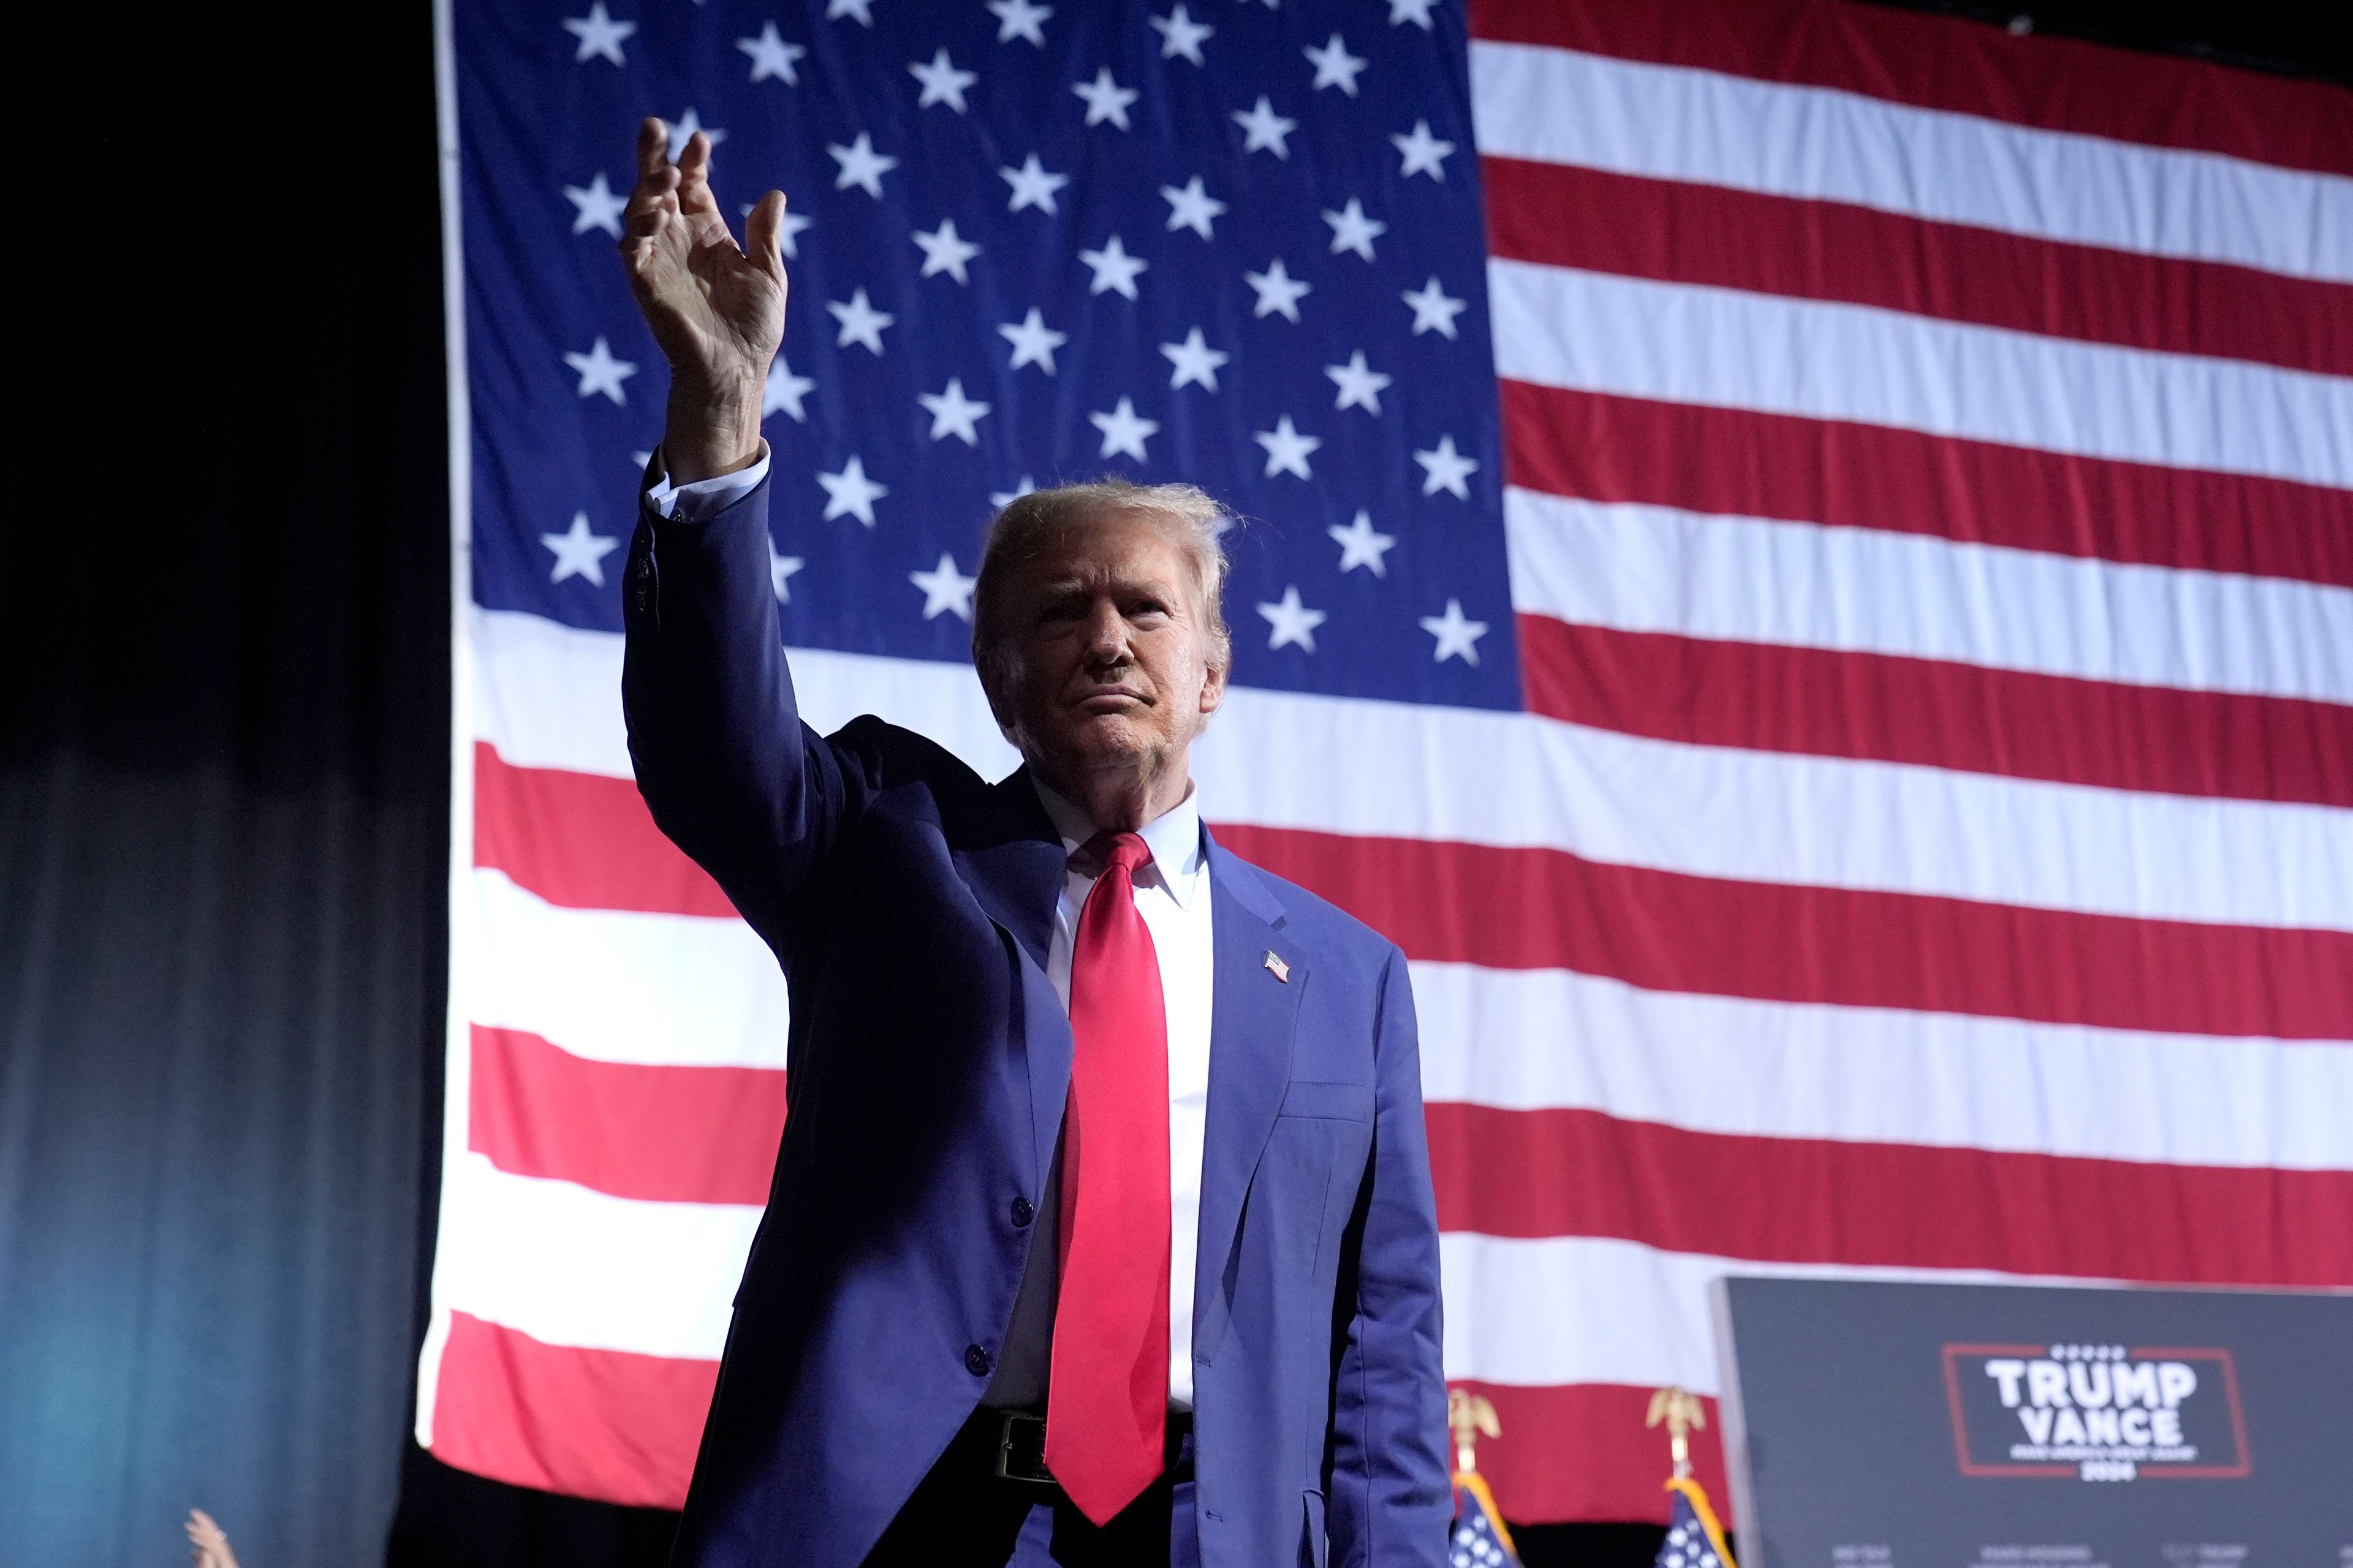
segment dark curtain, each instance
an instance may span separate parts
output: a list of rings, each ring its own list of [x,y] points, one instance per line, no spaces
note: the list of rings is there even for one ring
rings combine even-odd
[[[220,1516],[251,1568],[371,1563],[384,1552],[408,1406],[429,1135],[436,1123],[447,871],[448,531],[429,16],[422,5],[270,16],[266,7],[45,8],[48,40],[16,33],[8,50],[19,142],[8,226],[12,462],[0,575],[0,1562],[98,1568],[185,1562],[178,1521],[196,1504]]]
[[[438,1158],[447,841],[448,614],[441,302],[429,7],[415,0],[385,7],[186,8],[99,17],[51,11],[49,39],[11,48],[23,113],[10,188],[13,416],[0,569],[0,1562],[131,1568],[175,1561],[189,1506],[216,1513],[251,1568],[395,1563],[585,1568],[659,1563],[671,1519],[504,1488],[442,1468],[407,1440]],[[2198,37],[2227,55],[2284,58],[2344,79],[2347,43],[2302,31],[2298,8],[2033,6],[2039,26],[2135,44]],[[1647,1563],[1655,1529],[1590,1525],[1525,1531],[1528,1563]]]

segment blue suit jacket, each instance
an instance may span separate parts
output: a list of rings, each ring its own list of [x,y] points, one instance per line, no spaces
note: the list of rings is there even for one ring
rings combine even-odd
[[[870,717],[823,738],[798,721],[766,567],[766,485],[700,524],[640,517],[627,567],[625,703],[639,787],[662,829],[712,875],[780,960],[790,984],[789,1110],[769,1201],[747,1263],[673,1563],[853,1568],[980,1400],[1008,1326],[1029,1243],[1014,1201],[1039,1202],[1062,1121],[1072,1036],[1044,970],[1065,855],[1024,773],[991,785],[936,744]],[[1197,1508],[1205,1568],[1263,1568],[1271,1563],[1442,1564],[1451,1512],[1440,1336],[1440,1267],[1406,961],[1394,946],[1317,898],[1240,860],[1211,842],[1215,990],[1194,1317]],[[1290,966],[1286,984],[1263,963],[1270,950]]]

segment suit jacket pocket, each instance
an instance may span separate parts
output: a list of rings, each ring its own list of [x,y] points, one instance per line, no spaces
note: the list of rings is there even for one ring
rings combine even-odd
[[[1285,1117],[1369,1122],[1375,1119],[1375,1090],[1369,1084],[1306,1080],[1290,1081],[1278,1113]]]
[[[1303,1528],[1298,1561],[1302,1568],[1327,1568],[1328,1552],[1325,1516],[1325,1498],[1320,1490],[1310,1489],[1303,1492]]]

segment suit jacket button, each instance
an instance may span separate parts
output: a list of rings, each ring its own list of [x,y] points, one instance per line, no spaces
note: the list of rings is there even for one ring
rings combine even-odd
[[[992,1358],[985,1348],[976,1343],[968,1346],[965,1353],[965,1363],[968,1371],[975,1376],[986,1376],[992,1367]]]
[[[1029,1200],[1022,1196],[1015,1196],[1010,1206],[1010,1215],[1012,1223],[1016,1227],[1026,1227],[1031,1224],[1035,1216],[1035,1209]]]

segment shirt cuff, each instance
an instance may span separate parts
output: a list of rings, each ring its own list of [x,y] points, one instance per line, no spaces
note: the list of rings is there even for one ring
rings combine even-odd
[[[771,453],[764,438],[755,462],[743,469],[680,486],[673,486],[666,470],[645,493],[644,500],[663,520],[694,522],[705,521],[726,510],[759,485],[767,477]]]

